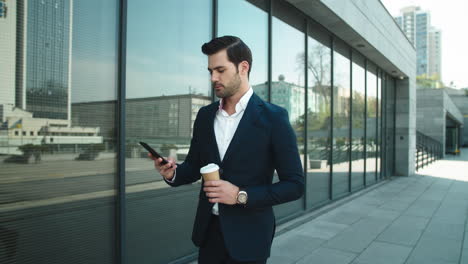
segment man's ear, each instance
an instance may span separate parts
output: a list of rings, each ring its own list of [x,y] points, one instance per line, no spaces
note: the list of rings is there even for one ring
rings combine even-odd
[[[248,74],[248,70],[249,72],[250,67],[249,63],[246,61],[241,61],[243,62],[239,63],[239,72],[247,76]]]

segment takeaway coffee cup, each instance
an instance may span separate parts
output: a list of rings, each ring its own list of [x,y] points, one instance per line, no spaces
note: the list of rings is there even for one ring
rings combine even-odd
[[[220,180],[219,171],[219,166],[213,163],[211,163],[205,166],[200,169],[200,173],[202,174],[204,181]]]

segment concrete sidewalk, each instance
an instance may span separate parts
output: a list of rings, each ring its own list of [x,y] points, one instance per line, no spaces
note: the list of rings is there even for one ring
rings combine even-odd
[[[464,148],[461,156],[449,156],[445,159],[438,161],[419,171],[416,175],[409,177],[395,177],[360,193],[354,194],[355,198],[341,201],[324,209],[325,213],[314,212],[279,227],[279,235],[275,238],[269,263],[285,264],[289,263],[328,264],[365,264],[397,264],[401,263],[412,264],[451,264],[468,263],[468,149]]]

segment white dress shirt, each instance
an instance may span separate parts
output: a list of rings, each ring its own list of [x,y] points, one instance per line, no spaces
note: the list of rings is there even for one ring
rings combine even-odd
[[[223,160],[227,150],[233,137],[242,118],[246,108],[250,99],[253,94],[253,89],[250,87],[248,91],[241,97],[239,101],[235,107],[235,113],[229,115],[223,108],[223,100],[221,97],[219,108],[216,114],[214,125],[214,129],[218,150],[220,155],[220,159]],[[219,215],[218,203],[215,204],[212,209],[212,214]]]
[[[214,128],[217,145],[221,161],[223,160],[227,150],[233,137],[242,118],[246,108],[250,99],[253,94],[253,89],[250,87],[248,91],[241,97],[239,101],[236,105],[234,114],[230,115],[223,109],[223,100],[221,97],[219,107],[214,122]],[[218,203],[215,203],[212,209],[212,214],[219,215]],[[174,177],[170,181],[166,180],[171,183],[175,182],[176,174],[175,170]]]

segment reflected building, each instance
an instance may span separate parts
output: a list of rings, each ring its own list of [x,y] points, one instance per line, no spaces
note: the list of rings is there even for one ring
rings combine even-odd
[[[289,119],[293,122],[299,119],[299,117],[303,115],[303,109],[305,101],[305,88],[296,84],[287,82],[285,79],[284,75],[278,75],[278,81],[271,82],[272,95],[271,101],[287,110],[289,114]],[[268,89],[267,88],[267,83],[252,85],[254,92],[263,98],[267,98]]]
[[[16,102],[16,106],[32,113],[33,117],[55,119],[70,120],[71,63],[72,57],[72,10],[73,0],[17,0],[18,15],[17,36],[18,41],[16,47],[18,56],[16,60],[17,65]]]
[[[0,94],[0,121],[4,122],[5,111],[2,105],[13,105],[15,102],[15,82],[16,48],[16,27],[17,23],[16,14],[16,1],[6,0],[0,0],[0,70],[1,85]]]
[[[170,142],[176,145],[186,145],[192,136],[193,126],[196,116],[200,108],[211,103],[211,97],[191,94],[185,95],[163,96],[128,99],[126,101],[126,134],[127,142],[136,143],[140,141],[144,141],[158,146]],[[105,112],[115,108],[116,101],[96,101],[90,102],[72,103],[72,123],[79,126],[92,127],[99,126],[105,139],[110,141],[114,140],[115,134],[115,120],[106,116],[97,116],[93,118],[89,118],[89,113]]]
[[[91,127],[79,127],[71,125],[71,81],[73,10],[73,0],[20,0],[16,1],[2,0],[0,7],[0,31],[3,36],[0,40],[0,48],[2,72],[2,87],[0,95],[0,154],[7,154],[20,155],[19,146],[30,144],[36,145],[49,144],[53,145],[57,150],[64,149],[71,146],[72,151],[78,151],[80,145],[99,144],[103,142],[99,126]]]

